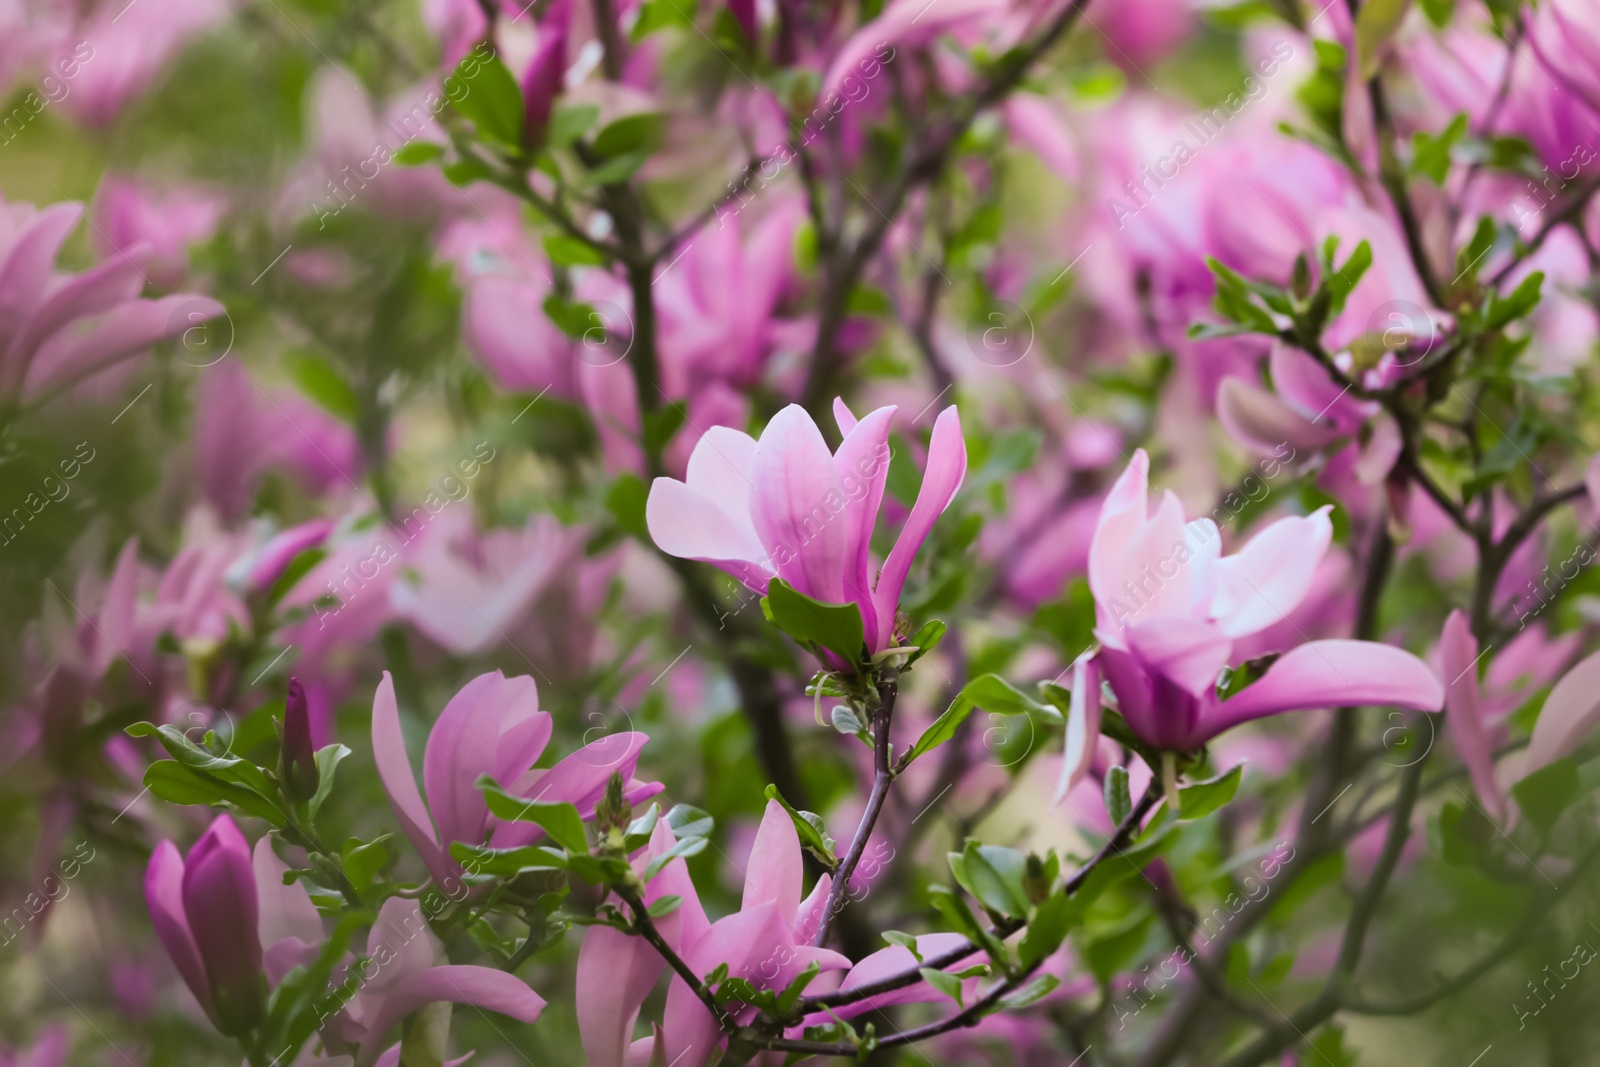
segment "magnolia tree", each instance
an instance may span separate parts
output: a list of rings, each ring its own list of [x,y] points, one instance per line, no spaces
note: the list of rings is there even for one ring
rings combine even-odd
[[[702,1066],[812,1062],[1231,1067],[1594,1062],[1600,720],[1600,392],[1600,7],[1591,0],[1276,0],[1192,5],[1186,0],[383,0],[14,0],[0,8],[0,661],[1,759],[0,1064]]]

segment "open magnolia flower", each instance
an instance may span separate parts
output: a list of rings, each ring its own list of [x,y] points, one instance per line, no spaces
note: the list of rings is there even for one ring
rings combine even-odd
[[[1178,497],[1168,490],[1152,514],[1148,504],[1148,456],[1140,449],[1106,498],[1089,552],[1089,584],[1095,600],[1100,648],[1095,665],[1109,682],[1131,731],[1155,749],[1192,752],[1220,733],[1243,722],[1287,711],[1375,704],[1437,712],[1443,702],[1443,686],[1420,659],[1400,649],[1373,641],[1335,640],[1309,641],[1285,652],[1255,682],[1224,700],[1216,693],[1220,674],[1232,663],[1235,640],[1268,628],[1297,606],[1311,588],[1316,568],[1331,542],[1332,529],[1326,507],[1308,516],[1285,517],[1264,528],[1234,555],[1222,556],[1220,531],[1209,517],[1186,523]]]
[[[801,406],[789,405],[772,418],[759,440],[732,428],[713,427],[700,439],[689,460],[686,481],[658,477],[651,488],[645,513],[650,534],[659,548],[668,554],[713,564],[761,593],[776,576],[811,598],[831,603],[855,603],[861,611],[867,645],[873,653],[892,647],[900,594],[917,552],[960,486],[966,472],[966,452],[956,408],[946,408],[935,421],[921,490],[901,533],[873,581],[869,549],[890,466],[889,429],[897,407],[883,406],[857,421],[840,399],[833,410],[844,441],[831,454],[818,427]]]

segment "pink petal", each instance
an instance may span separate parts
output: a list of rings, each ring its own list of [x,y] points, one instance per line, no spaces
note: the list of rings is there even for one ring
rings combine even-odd
[[[624,1067],[638,1012],[665,964],[645,940],[603,925],[595,925],[586,931],[576,966],[575,997],[579,1028],[586,1059],[590,1067]]]
[[[168,956],[196,999],[207,1012],[211,1013],[209,989],[202,964],[185,913],[182,896],[184,861],[176,846],[170,841],[161,841],[154,850],[145,875],[145,896],[153,927]]]
[[[1147,672],[1167,678],[1194,697],[1202,697],[1213,690],[1219,674],[1228,661],[1232,648],[1232,641],[1212,625],[1182,616],[1160,616],[1130,627],[1125,633],[1131,651]]]
[[[882,647],[890,635],[878,634],[872,598],[872,576],[870,564],[870,544],[888,475],[890,456],[888,441],[891,419],[897,409],[892,405],[873,411],[847,431],[834,461],[846,502],[843,517],[846,524],[845,571],[845,595],[861,607],[868,645],[873,648]]]
[[[918,966],[917,960],[907,948],[896,945],[870,954],[854,965],[839,988],[845,992],[897,975]],[[832,1010],[839,1018],[849,1018],[890,1005],[939,1001],[944,996],[923,981],[901,989],[881,994]],[[956,948],[967,940],[961,935],[952,933],[937,933],[919,936],[916,940],[918,953],[926,960]],[[819,1013],[807,1021],[818,1026],[827,1020],[827,1013]]]
[[[82,204],[75,202],[60,202],[40,210],[30,219],[23,234],[13,242],[0,266],[0,346],[6,345],[19,329],[23,320],[42,300],[52,277],[52,267],[62,244],[82,216]]]
[[[431,730],[424,754],[423,778],[429,805],[442,844],[447,848],[451,841],[480,842],[488,815],[486,804],[475,783],[479,777],[495,769],[503,720],[519,706],[530,712],[538,709],[537,687],[529,676],[507,679],[497,671],[476,676],[452,697]]]
[[[216,338],[205,332],[203,324],[226,313],[222,305],[208,298],[181,293],[154,300],[132,300],[103,314],[86,332],[60,330],[40,344],[26,380],[26,391],[33,396],[63,384],[85,379],[122,360],[141,353],[160,340],[184,335],[191,330],[198,330],[192,340],[197,353],[204,353],[209,343],[216,359],[222,358],[227,334],[220,329]]]
[[[1469,771],[1476,792],[1493,818],[1499,820],[1504,815],[1504,798],[1495,782],[1491,749],[1484,727],[1480,688],[1477,673],[1479,650],[1465,614],[1457,608],[1447,617],[1440,640],[1440,664],[1445,682],[1445,709],[1447,722],[1458,754]]]
[[[847,526],[840,516],[846,502],[832,456],[815,423],[801,407],[791,404],[774,416],[759,440],[752,467],[751,519],[762,544],[769,550],[778,575],[804,594],[831,603],[843,603]]]
[[[1569,754],[1587,737],[1600,717],[1600,651],[1580,660],[1551,690],[1532,732],[1523,769],[1523,776]]]
[[[1140,448],[1105,497],[1089,548],[1088,580],[1100,614],[1100,628],[1113,634],[1116,629],[1104,606],[1126,595],[1119,587],[1122,577],[1120,565],[1124,553],[1133,535],[1145,522],[1148,504],[1148,454]],[[1120,639],[1113,638],[1119,648]]]
[[[270,836],[263,836],[253,848],[252,863],[260,908],[259,933],[262,944],[269,948],[279,942],[291,938],[310,945],[320,944],[323,937],[322,921],[303,884],[297,881],[291,885],[284,885],[282,876],[288,867],[272,850]]]
[[[502,783],[507,789],[532,800],[549,803],[572,802],[586,819],[591,815],[613,773],[620,773],[626,782],[631,777],[648,735],[635,731],[607,735],[569,755],[547,770],[538,773],[537,779],[530,783]],[[504,822],[494,826],[490,841],[495,848],[519,847],[539,839],[544,832],[534,823]],[[660,791],[660,787],[651,785],[639,793],[624,794],[631,803]]]
[[[1238,553],[1221,559],[1213,568],[1216,584],[1210,609],[1218,627],[1229,636],[1238,637],[1257,632],[1282,620],[1303,600],[1313,585],[1317,567],[1331,542],[1332,525],[1328,515],[1332,505],[1326,505],[1307,517],[1291,516],[1275,521],[1246,543]]]
[[[403,831],[422,857],[430,872],[441,885],[455,878],[454,865],[440,847],[429,815],[419,790],[407,755],[391,675],[386,671],[375,694],[372,716],[372,741],[376,767],[393,811]]]
[[[1340,431],[1328,426],[1318,426],[1271,394],[1239,378],[1231,376],[1223,379],[1218,388],[1216,404],[1218,419],[1237,442],[1261,454],[1275,455],[1284,444],[1311,450],[1320,448],[1338,437]]]
[[[1062,769],[1052,807],[1056,807],[1087,774],[1091,768],[1100,733],[1101,706],[1100,699],[1100,673],[1097,657],[1085,654],[1074,664],[1068,718],[1065,733]]]
[[[433,1003],[446,1002],[470,1005],[509,1016],[523,1023],[533,1023],[541,1013],[546,1002],[515,976],[488,967],[465,965],[444,965],[405,975],[389,989],[368,1025],[366,1038],[356,1059],[356,1067],[369,1067],[376,1059],[380,1043],[391,1027],[412,1012]]]
[[[803,865],[798,834],[788,813],[776,800],[768,800],[747,864],[741,908],[748,911],[760,904],[770,902],[776,904],[779,915],[791,923],[798,910],[802,895]]]
[[[1206,736],[1213,736],[1242,722],[1287,711],[1366,705],[1395,706],[1424,711],[1437,711],[1444,703],[1444,687],[1420,659],[1401,649],[1375,642],[1347,640],[1324,640],[1307,643],[1286,653],[1270,667],[1263,677],[1242,692],[1210,710],[1201,725]]]
[[[957,409],[953,406],[944,409],[936,420],[930,441],[926,468],[916,502],[881,571],[873,596],[874,612],[878,620],[878,644],[873,651],[886,647],[893,636],[893,625],[905,579],[921,546],[961,485],[966,472],[967,456]]]
[[[5,354],[0,388],[14,387],[27,379],[27,372],[37,350],[51,335],[74,320],[106,311],[117,305],[135,299],[142,286],[142,278],[135,264],[125,256],[119,256],[82,273],[69,277],[36,307],[13,337]]]

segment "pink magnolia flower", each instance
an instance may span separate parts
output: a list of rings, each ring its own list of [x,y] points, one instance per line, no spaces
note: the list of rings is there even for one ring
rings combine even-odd
[[[537,1020],[546,1002],[515,976],[491,967],[449,964],[417,901],[393,896],[384,902],[369,935],[365,961],[358,967],[346,964],[344,975],[316,1006],[334,1016],[318,1026],[324,1049],[354,1054],[343,1062],[363,1067],[374,1064],[398,1065],[399,1044],[378,1055],[384,1037],[406,1016],[433,1003],[460,1003],[504,1014],[525,1023]],[[275,986],[291,968],[314,961],[324,941],[323,923],[302,883],[283,884],[287,865],[272,852],[270,839],[263,837],[255,847],[252,864],[260,905],[259,934],[269,984]]]
[[[774,577],[781,578],[806,596],[832,603],[855,602],[860,609],[870,651],[893,647],[900,594],[914,558],[965,477],[966,453],[956,408],[946,408],[935,422],[919,496],[896,542],[873,582],[869,547],[889,471],[888,433],[895,406],[880,407],[858,422],[840,400],[833,410],[844,440],[831,454],[817,426],[802,408],[792,404],[775,415],[758,440],[728,427],[708,429],[690,457],[685,481],[657,477],[651,488],[645,513],[652,539],[667,554],[711,563],[762,593]]]
[[[576,1003],[580,1035],[589,1067],[622,1067],[630,1062],[629,1043],[640,1007],[651,992],[665,964],[657,951],[642,939],[604,925],[589,926],[576,964]],[[685,943],[698,943],[711,928],[682,858],[674,858],[648,884],[641,898],[647,906],[672,895],[681,898],[681,905],[655,922],[659,931],[675,952]],[[634,859],[633,864],[642,881],[649,862],[670,850],[677,841],[664,819],[658,821],[648,844]]]
[[[427,803],[418,788],[405,747],[392,680],[386,671],[373,699],[372,742],[379,775],[397,819],[438,885],[449,891],[460,886],[461,865],[448,853],[451,842],[488,843],[497,848],[517,847],[535,842],[544,832],[535,824],[494,820],[476,783],[486,773],[510,793],[544,802],[572,802],[585,819],[591,817],[613,773],[619,773],[627,783],[624,794],[629,803],[638,803],[662,791],[660,783],[641,783],[632,778],[647,735],[635,732],[610,734],[579,749],[550,768],[534,768],[554,730],[550,713],[539,710],[537,689],[531,676],[504,677],[499,671],[475,677],[450,700],[430,732],[424,756],[423,777]]]
[[[726,963],[729,975],[743,978],[759,989],[781,990],[815,961],[824,972],[850,968],[850,959],[834,951],[809,945],[821,921],[831,886],[830,875],[820,877],[811,894],[802,900],[803,862],[798,836],[789,814],[775,801],[769,801],[745,868],[746,879],[740,910],[709,925],[696,937],[691,936],[697,923],[685,922],[679,954],[697,974],[704,975]],[[722,1038],[710,1013],[682,978],[675,977],[668,990],[662,1025],[667,1060],[685,1067],[702,1067],[713,1060]],[[685,900],[696,899],[690,884]],[[741,1013],[753,1017],[755,1008]]]
[[[0,399],[34,396],[92,377],[162,341],[224,313],[221,305],[207,297],[182,293],[151,300],[139,298],[146,281],[139,264],[143,251],[115,255],[77,275],[57,271],[52,266],[65,240],[83,214],[82,204],[64,201],[41,209],[24,202],[0,203],[0,322]]]
[[[566,528],[551,515],[534,516],[521,530],[499,529],[476,533],[470,511],[453,509],[432,522],[407,555],[407,570],[389,588],[394,610],[443,647],[464,656],[485,652],[516,630],[545,588],[582,555],[583,532]]]
[[[72,91],[61,98],[61,106],[83,123],[93,126],[107,126],[130,101],[142,95],[157,79],[177,52],[193,39],[220,25],[230,14],[225,0],[163,0],[147,3],[134,4],[103,3],[96,5],[92,15],[80,22],[59,48],[62,59],[69,53],[82,61],[78,73],[67,83]],[[82,41],[91,46],[87,59],[76,49]]]
[[[205,368],[199,383],[194,430],[194,464],[202,489],[225,517],[235,518],[246,512],[262,473],[271,468],[287,468],[309,494],[358,485],[362,470],[360,446],[352,430],[296,392],[261,389],[238,361],[226,360]]]
[[[656,280],[663,390],[670,397],[693,397],[709,383],[723,381],[746,387],[756,382],[783,329],[772,317],[792,275],[794,235],[805,213],[801,202],[789,199],[755,225],[741,228],[738,214],[728,213],[694,237],[678,258],[660,272]]]
[[[1432,672],[1410,652],[1372,641],[1316,640],[1287,651],[1255,682],[1227,700],[1218,699],[1215,687],[1222,670],[1231,663],[1236,639],[1264,630],[1295,607],[1311,589],[1318,564],[1330,544],[1332,530],[1326,507],[1308,516],[1291,516],[1270,524],[1233,555],[1222,557],[1220,532],[1210,518],[1186,524],[1178,498],[1168,490],[1153,515],[1148,504],[1148,457],[1141,449],[1107,496],[1090,550],[1089,583],[1096,602],[1099,662],[1130,728],[1145,742],[1159,749],[1190,751],[1238,723],[1287,711],[1364,704],[1388,704],[1433,712],[1443,704],[1443,688]]]
[[[1591,109],[1600,114],[1600,11],[1584,0],[1546,0],[1529,18],[1528,39],[1541,63],[1566,89],[1583,99]]]
[[[158,193],[132,177],[107,175],[101,182],[96,198],[94,232],[103,257],[109,258],[117,254],[130,254],[143,245],[147,251],[146,274],[153,283],[169,287],[182,281],[188,270],[188,248],[209,239],[227,208],[225,200],[194,187],[181,187]]]
[[[250,847],[228,814],[219,815],[184,859],[171,841],[162,841],[153,852],[145,878],[145,895],[156,933],[181,977],[219,1030],[230,1035],[244,1035],[258,1024],[263,1008],[261,981],[262,949],[257,933],[259,906]]]

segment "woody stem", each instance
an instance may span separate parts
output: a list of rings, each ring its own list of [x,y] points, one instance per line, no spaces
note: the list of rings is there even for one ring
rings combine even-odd
[[[820,920],[813,944],[819,947],[826,942],[833,919],[846,903],[849,882],[861,860],[869,838],[886,800],[894,775],[890,762],[890,747],[889,734],[893,711],[898,693],[898,680],[892,676],[879,685],[880,703],[871,715],[874,746],[874,781],[863,815],[846,855],[834,872],[826,907]]]

